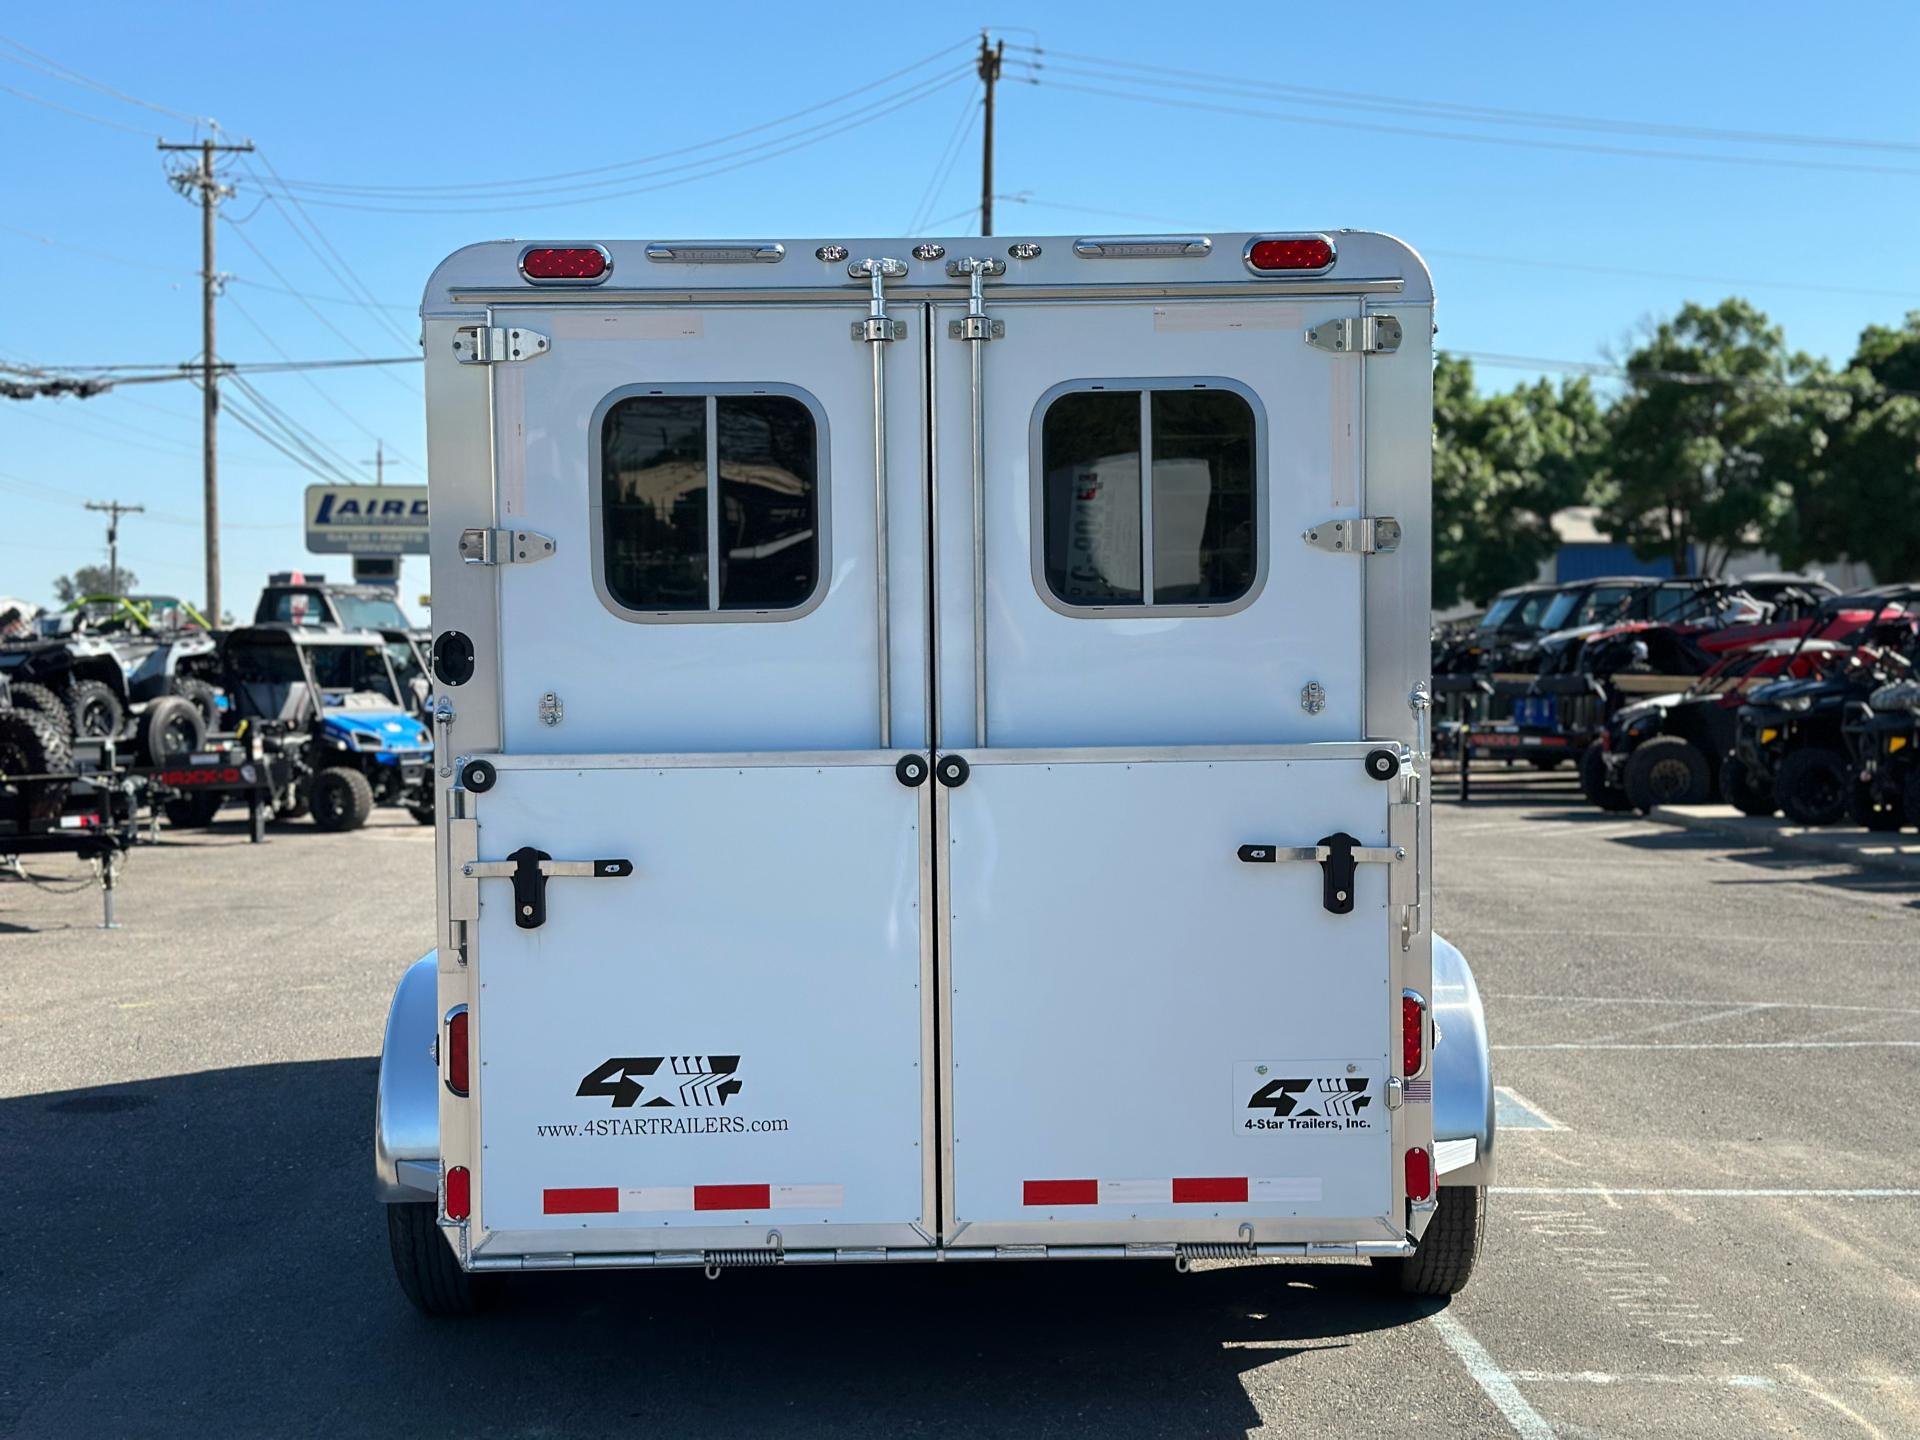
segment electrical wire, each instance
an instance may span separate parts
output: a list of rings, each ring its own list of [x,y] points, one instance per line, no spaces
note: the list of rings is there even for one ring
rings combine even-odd
[[[936,160],[933,173],[907,227],[908,234],[918,233],[922,226],[923,218],[939,200],[967,139],[971,135],[974,121],[984,109],[984,97],[970,95],[958,122]]]
[[[208,118],[158,105],[110,87],[5,36],[0,36],[0,45],[33,58],[28,61],[0,50],[0,57],[70,84],[194,125],[214,126],[214,122]]]

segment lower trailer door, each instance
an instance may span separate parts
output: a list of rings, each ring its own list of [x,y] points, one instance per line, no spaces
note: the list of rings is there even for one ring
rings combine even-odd
[[[1259,858],[1344,833],[1368,851],[1387,847],[1389,789],[1366,774],[1363,746],[1336,745],[1279,758],[1104,752],[977,752],[964,783],[944,793],[949,969],[953,1244],[1378,1240],[1395,1238],[1388,1085],[1397,1002],[1390,979],[1391,913],[1399,891],[1393,862],[1356,864],[1350,898],[1336,901],[1324,864]]]
[[[902,785],[890,754],[838,752],[807,757],[501,757],[493,786],[468,800],[477,817],[480,985],[472,1019],[482,1151],[477,1216],[498,1254],[926,1245],[921,893],[927,788]],[[541,894],[518,872],[526,847],[552,857]]]

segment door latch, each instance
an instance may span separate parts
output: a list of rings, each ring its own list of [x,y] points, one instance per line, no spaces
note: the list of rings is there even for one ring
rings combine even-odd
[[[458,544],[458,551],[463,561],[468,564],[489,566],[536,562],[555,554],[555,541],[549,536],[528,530],[471,528],[462,530]]]
[[[1321,523],[1303,532],[1302,540],[1310,546],[1331,553],[1394,553],[1402,540],[1402,527],[1396,518],[1383,516],[1333,520]]]
[[[465,364],[482,364],[525,360],[548,352],[551,343],[548,336],[521,327],[496,327],[483,325],[462,327],[455,331],[453,347],[456,360]]]
[[[1347,914],[1353,911],[1357,865],[1361,863],[1395,863],[1406,858],[1404,847],[1363,847],[1355,837],[1338,831],[1311,847],[1282,847],[1269,844],[1250,844],[1239,847],[1238,858],[1244,863],[1308,862],[1321,864],[1323,871],[1323,907],[1332,914]]]
[[[1337,353],[1377,354],[1397,351],[1403,339],[1402,324],[1394,315],[1368,315],[1329,320],[1304,331],[1307,345]]]
[[[546,920],[546,883],[549,878],[625,878],[635,873],[633,863],[627,859],[607,859],[588,861],[556,861],[547,853],[529,846],[512,852],[504,862],[470,862],[462,866],[462,874],[475,879],[506,878],[513,881],[515,925],[524,929],[540,928]]]

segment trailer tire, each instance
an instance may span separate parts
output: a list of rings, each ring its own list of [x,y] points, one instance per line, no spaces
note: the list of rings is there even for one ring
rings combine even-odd
[[[170,825],[176,828],[206,828],[213,823],[226,797],[219,791],[197,791],[165,803],[164,812]]]
[[[1624,812],[1633,808],[1623,791],[1608,784],[1605,752],[1600,741],[1596,740],[1582,753],[1579,766],[1579,777],[1583,792],[1588,800],[1603,811]]]
[[[463,1269],[437,1223],[437,1205],[424,1202],[406,1202],[386,1205],[391,1254],[398,1284],[410,1302],[425,1314],[437,1316],[471,1315],[482,1309],[493,1298],[490,1277],[473,1276]]]
[[[147,763],[156,767],[182,761],[205,746],[206,730],[201,712],[191,699],[180,695],[167,695],[151,701],[139,718],[137,730],[138,750]]]
[[[1747,767],[1736,755],[1729,755],[1722,760],[1720,780],[1720,792],[1723,800],[1746,815],[1764,818],[1773,816],[1779,810],[1772,784],[1763,787],[1755,784]]]
[[[72,718],[64,703],[54,691],[43,685],[32,682],[15,682],[10,686],[13,708],[36,712],[61,734],[71,736]]]
[[[11,708],[0,711],[0,774],[56,774],[68,772],[72,767],[71,751],[67,736],[34,709]]]
[[[188,677],[176,677],[172,684],[172,693],[190,701],[200,713],[205,731],[210,734],[217,730],[221,714],[218,693],[213,685],[206,681]]]
[[[1486,1192],[1485,1187],[1441,1186],[1437,1188],[1438,1206],[1412,1257],[1376,1259],[1371,1263],[1383,1273],[1382,1278],[1404,1295],[1442,1296],[1458,1294],[1469,1283],[1483,1242]]]
[[[1852,785],[1845,760],[1834,751],[1818,746],[1806,746],[1788,753],[1775,770],[1774,791],[1787,818],[1798,824],[1813,827],[1831,825],[1847,814]]]
[[[113,739],[119,736],[125,724],[125,708],[117,694],[107,685],[98,680],[75,680],[67,689],[66,702],[72,722],[72,733],[77,739]]]
[[[1713,794],[1711,765],[1704,754],[1689,741],[1679,736],[1659,735],[1642,742],[1629,757],[1623,778],[1623,788],[1632,808],[1645,814],[1657,806],[1703,803]]]
[[[318,829],[331,832],[349,831],[365,826],[373,807],[372,789],[365,775],[358,770],[343,765],[324,769],[312,777],[308,789],[308,802],[313,822]]]

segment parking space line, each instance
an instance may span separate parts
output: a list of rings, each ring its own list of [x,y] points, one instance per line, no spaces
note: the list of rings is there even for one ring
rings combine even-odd
[[[1554,1430],[1529,1404],[1508,1375],[1498,1367],[1489,1354],[1465,1326],[1443,1309],[1428,1317],[1430,1323],[1459,1358],[1471,1376],[1524,1440],[1553,1440]]]
[[[1778,1382],[1769,1377],[1750,1375],[1679,1375],[1643,1373],[1515,1371],[1509,1377],[1517,1383],[1614,1385],[1622,1384],[1771,1389],[1778,1388]]]
[[[1793,1366],[1784,1363],[1779,1367],[1790,1376],[1801,1390],[1855,1423],[1862,1431],[1878,1440],[1885,1433],[1858,1413]]]
[[[1879,1048],[1920,1048],[1920,1040],[1890,1040],[1831,1041],[1818,1040],[1762,1042],[1563,1042],[1496,1044],[1488,1048],[1498,1051],[1553,1051],[1576,1050],[1625,1051],[1652,1051],[1820,1049]]]
[[[1505,1001],[1537,1001],[1588,1005],[1701,1006],[1705,1007],[1754,1004],[1772,1008],[1826,1011],[1860,1012],[1876,1014],[1920,1014],[1920,1008],[1781,1001],[1749,1001],[1726,999],[1674,999],[1650,997],[1610,997],[1528,994],[1494,994],[1483,991],[1483,998]]]
[[[1490,1194],[1556,1196],[1733,1198],[1920,1198],[1920,1189],[1900,1188],[1866,1188],[1844,1189],[1814,1188],[1657,1188],[1593,1187],[1539,1187],[1489,1186]]]

